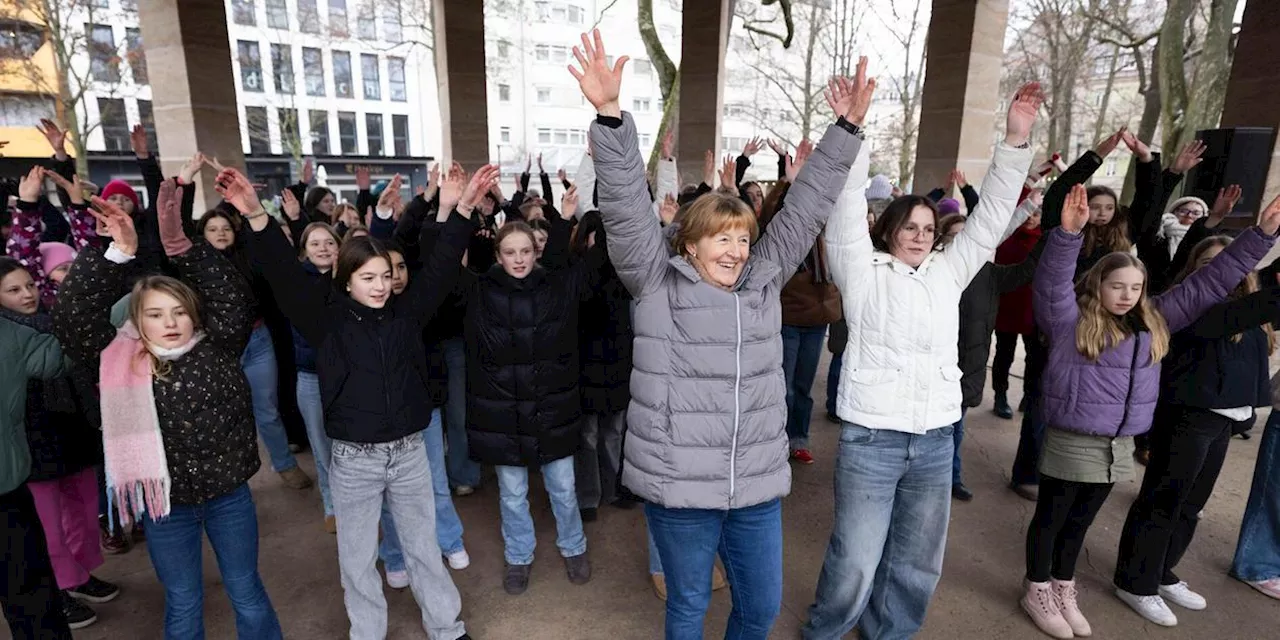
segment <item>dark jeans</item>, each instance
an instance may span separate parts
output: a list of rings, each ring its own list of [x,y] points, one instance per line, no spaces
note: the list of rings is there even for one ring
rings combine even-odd
[[[837,416],[837,400],[839,380],[841,374],[843,353],[833,354],[829,367],[827,382],[827,388],[826,411],[831,416]]]
[[[694,509],[670,509],[651,503],[645,505],[648,524],[661,558],[668,592],[665,625],[665,640],[702,640],[705,614],[711,599],[712,573],[716,555],[722,559],[731,588],[732,606],[725,635],[726,640],[766,640],[781,609],[782,587],[782,538],[781,499],[775,499],[759,505],[729,510]]]
[[[1026,544],[1026,579],[1033,582],[1047,582],[1051,578],[1068,582],[1073,579],[1075,567],[1089,528],[1115,484],[1080,483],[1044,476],[1040,478],[1039,497],[1035,513],[1028,529]]]
[[[1280,577],[1280,411],[1273,410],[1265,426],[1259,447],[1251,488],[1241,524],[1237,547],[1230,572],[1232,576],[1245,581],[1263,581]]]
[[[3,583],[0,587],[0,602],[14,640],[71,640],[72,636],[63,615],[58,588],[55,579],[43,529],[31,493],[24,483],[9,493],[0,495],[0,529],[3,533],[0,543]]]
[[[811,393],[820,359],[827,327],[823,325],[814,327],[784,325],[781,331],[783,346],[783,369],[786,386],[786,397],[787,415],[786,430],[792,450],[809,448],[809,428],[813,405]]]
[[[1011,474],[1012,485],[1034,485],[1039,483],[1038,462],[1043,443],[1045,423],[1041,414],[1040,391],[1039,387],[1040,379],[1047,357],[1047,349],[1037,340],[1033,339],[1026,343],[1027,353],[1024,381],[1024,397],[1026,405],[1022,420],[1019,442]]]
[[[962,407],[962,414],[960,420],[953,424],[953,439],[954,447],[952,463],[952,486],[957,485],[962,483],[962,466],[960,450],[964,434],[964,417],[967,412],[967,408]]]
[[[998,395],[1007,393],[1009,389],[1009,371],[1015,359],[1017,341],[1020,334],[1009,332],[996,331],[995,336],[995,350],[991,374],[993,391]],[[1035,340],[1034,336],[1029,334],[1021,334],[1024,347],[1030,355],[1031,345]]]
[[[258,573],[258,524],[250,488],[245,484],[232,492],[198,505],[173,505],[168,518],[146,522],[148,552],[158,578],[165,590],[165,639],[201,640],[205,637],[203,621],[203,582],[202,536],[207,534],[218,564],[221,580],[235,613],[237,636],[240,640],[275,640],[282,637],[281,627]]]
[[[447,470],[450,486],[462,486],[479,487],[481,480],[481,465],[469,458],[466,424],[466,397],[465,342],[460,336],[443,340],[440,345],[443,352],[447,374],[448,393],[444,411]]]
[[[1151,456],[1138,496],[1130,508],[1121,536],[1114,578],[1115,586],[1137,595],[1158,595],[1158,586],[1176,584],[1180,581],[1173,571],[1191,542],[1199,520],[1199,514],[1209,499],[1224,462],[1235,421],[1207,410],[1161,404],[1156,411],[1150,436]]]

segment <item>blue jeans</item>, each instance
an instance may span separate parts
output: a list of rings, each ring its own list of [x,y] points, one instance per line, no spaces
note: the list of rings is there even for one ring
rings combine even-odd
[[[1039,485],[1038,462],[1043,444],[1046,426],[1040,415],[1040,396],[1038,390],[1027,388],[1024,394],[1026,405],[1022,421],[1019,441],[1011,474],[1011,483],[1015,485]]]
[[[664,573],[661,561],[661,557],[654,538],[652,526],[646,516],[646,533],[648,548],[649,571],[651,575],[663,575]]]
[[[908,639],[919,630],[942,569],[951,501],[950,465],[953,453],[952,426],[937,428],[920,435],[869,428],[846,422],[842,429],[835,478],[835,523],[818,584],[815,603],[809,608],[809,619],[802,630],[804,640],[832,640],[842,637],[857,624],[862,640]]]
[[[536,542],[534,524],[530,514],[527,496],[529,487],[528,477],[529,469],[525,467],[497,466],[496,470],[500,487],[501,523],[506,563],[510,565],[528,565],[533,563]],[[541,466],[541,471],[557,525],[557,545],[563,557],[574,557],[586,552],[587,544],[576,497],[574,457],[569,456]]]
[[[703,637],[704,617],[712,595],[712,574],[717,552],[723,562],[731,589],[733,604],[725,634],[726,640],[766,640],[780,610],[782,594],[782,538],[781,499],[775,499],[759,505],[729,510],[692,509],[669,509],[652,503],[646,504],[646,513],[652,534],[662,558],[668,595],[666,606],[665,635],[667,640],[699,640]]]
[[[831,416],[835,416],[838,414],[837,409],[838,386],[842,368],[842,360],[843,354],[834,354],[830,362],[827,381],[827,394],[826,407],[827,413]]]
[[[279,412],[277,381],[278,375],[277,364],[271,337],[266,325],[262,324],[254,330],[240,360],[242,369],[250,387],[252,406],[258,432],[269,454],[273,469],[278,473],[297,467],[297,462],[290,450],[285,428]]]
[[[444,445],[441,412],[438,408],[433,410],[430,425],[421,434],[424,440],[426,456],[430,471],[435,507],[436,536],[441,552],[447,555],[463,550],[463,525],[453,505],[444,464]],[[379,555],[387,571],[405,571],[405,564],[399,538],[388,502],[384,499],[381,514],[383,537],[379,549]]]
[[[811,393],[824,344],[827,325],[812,327],[788,325],[783,324],[781,331],[783,346],[783,370],[786,383],[786,397],[787,415],[786,430],[792,450],[809,448],[809,427],[813,406]]]
[[[235,612],[237,636],[240,640],[272,640],[282,638],[282,630],[258,571],[258,526],[253,498],[246,483],[230,493],[198,505],[173,505],[169,516],[161,520],[152,520],[146,523],[147,550],[158,578],[165,590],[165,638],[176,640],[200,640],[204,639],[203,608],[202,532],[207,534],[216,557],[222,582]]]
[[[960,419],[952,425],[953,431],[953,443],[954,447],[952,463],[952,484],[957,485],[962,483],[962,466],[960,450],[964,435],[964,416],[968,409],[962,407],[962,415]]]
[[[305,425],[308,439],[315,462],[316,472],[316,482],[320,489],[325,516],[334,515],[329,480],[329,470],[332,454],[332,443],[324,428],[324,413],[317,374],[299,370],[297,374],[297,403]]]
[[[447,373],[448,396],[445,406],[445,435],[447,439],[447,474],[450,485],[478,487],[481,481],[481,468],[479,463],[470,459],[469,455],[466,428],[466,370],[465,343],[462,337],[448,338],[441,342]]]
[[[1245,510],[1236,551],[1230,572],[1232,576],[1245,581],[1258,582],[1280,577],[1280,411],[1273,410],[1267,422],[1259,445],[1252,485]]]

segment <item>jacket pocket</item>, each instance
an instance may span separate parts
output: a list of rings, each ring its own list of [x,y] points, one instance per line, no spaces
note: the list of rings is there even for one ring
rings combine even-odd
[[[856,368],[851,374],[851,380],[857,387],[851,395],[856,410],[875,415],[887,415],[893,412],[898,402],[897,383],[900,376],[899,371],[895,369]]]

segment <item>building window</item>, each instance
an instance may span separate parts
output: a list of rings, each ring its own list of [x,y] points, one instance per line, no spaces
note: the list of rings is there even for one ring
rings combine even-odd
[[[546,145],[551,144],[552,138],[551,128],[539,128],[537,131],[537,139],[539,144]]]
[[[331,34],[338,37],[346,37],[349,33],[347,10],[346,0],[329,0],[329,29]]]
[[[310,135],[312,146],[312,154],[327,155],[331,154],[329,132],[328,112],[313,110],[309,112],[310,130]]]
[[[384,0],[383,5],[384,10],[383,13],[384,36],[387,41],[393,43],[401,43],[403,39],[402,12],[400,0]]]
[[[119,99],[98,98],[99,120],[104,142],[105,151],[123,152],[131,149],[130,136],[130,128],[127,122],[124,101]]]
[[[158,141],[156,135],[156,130],[152,102],[148,100],[137,100],[137,104],[139,115],[139,123],[143,125],[146,135],[149,149],[155,150],[159,149]]]
[[[377,23],[375,17],[375,10],[372,0],[361,0],[357,17],[357,33],[359,38],[367,40],[377,40]]]
[[[633,112],[647,112],[650,110],[651,102],[649,98],[635,98],[633,101]]]
[[[238,58],[240,66],[243,91],[264,92],[259,44],[255,42],[245,41],[238,41]]]
[[[538,104],[550,104],[552,95],[551,88],[541,87],[536,88],[536,100]]]
[[[572,3],[539,1],[534,4],[539,19],[543,21],[551,21],[570,24],[584,24],[586,17],[586,11],[581,7]]]
[[[149,80],[148,72],[140,28],[126,28],[126,44],[127,58],[135,84],[143,85],[148,84]]]
[[[316,34],[320,32],[320,20],[316,0],[297,0],[297,10],[300,32]]]
[[[568,62],[569,49],[565,46],[540,44],[535,46],[535,60],[539,62],[547,62],[561,64]]]
[[[499,132],[499,141],[503,143],[511,143],[511,128],[508,126],[501,126]]]
[[[298,110],[290,108],[279,108],[278,112],[280,136],[283,152],[291,155],[296,151],[301,154],[301,144],[299,130]]]
[[[569,141],[571,145],[586,145],[586,132],[582,130],[575,130],[569,130]]]
[[[406,115],[392,115],[392,122],[394,152],[396,156],[403,157],[409,156],[409,117]]]
[[[561,129],[556,129],[554,132],[554,143],[558,145],[564,145],[568,143],[568,131]]]
[[[134,12],[136,12],[137,8],[137,0],[120,0],[119,4],[123,10]]]
[[[90,6],[94,8],[108,9],[110,8],[110,4],[109,0],[91,0]]]
[[[53,99],[49,97],[29,94],[0,92],[0,127],[27,127],[43,118],[56,119],[56,108]]]
[[[335,89],[335,96],[342,98],[354,98],[354,93],[350,53],[341,51],[332,51],[333,70]]]
[[[633,63],[633,70],[636,75],[645,76],[651,75],[652,69],[652,65],[649,60],[641,59],[636,59]]]
[[[510,42],[503,40],[499,40],[496,45],[497,55],[500,59],[507,59],[510,55]]]
[[[274,81],[276,92],[280,94],[292,95],[295,91],[291,46],[272,43],[270,47]]]
[[[86,30],[90,33],[91,76],[94,80],[106,82],[116,82],[120,80],[117,54],[112,27],[108,25],[87,25]]]
[[[289,21],[287,5],[285,0],[265,0],[268,27],[287,30],[289,29]],[[302,3],[299,3],[299,11],[301,14],[302,8]]]
[[[1112,177],[1117,175],[1118,167],[1118,161],[1116,157],[1112,157],[1107,159],[1105,171],[1105,176]]]
[[[303,47],[302,55],[304,70],[304,79],[306,86],[306,93],[310,96],[326,96],[322,53],[320,49]]]
[[[251,0],[232,0],[233,19],[236,24],[250,26],[256,26],[255,3]]]
[[[506,84],[500,84],[497,86],[498,92],[498,98],[500,102],[511,102],[511,95],[510,86]]]
[[[0,58],[21,59],[30,59],[44,43],[44,32],[36,26],[22,22],[3,20],[0,24]]]
[[[357,126],[356,114],[351,112],[338,112],[339,133],[341,153],[345,155],[355,155],[358,151]]]
[[[407,86],[405,74],[405,59],[393,57],[388,57],[389,96],[392,101],[396,101],[403,102],[407,101]]]
[[[650,147],[652,143],[652,139],[651,134],[639,134],[638,138],[640,146],[644,148]]]
[[[248,133],[251,154],[270,154],[270,132],[267,111],[266,107],[256,106],[246,106],[245,111],[246,126]]]
[[[368,155],[373,156],[379,156],[384,155],[384,148],[382,124],[382,114],[366,114],[366,134],[368,146]]]
[[[381,100],[379,60],[377,54],[361,54],[363,93],[365,100]]]

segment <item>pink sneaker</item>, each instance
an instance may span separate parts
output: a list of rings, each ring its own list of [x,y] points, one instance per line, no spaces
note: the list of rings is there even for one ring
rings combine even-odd
[[[1065,581],[1051,580],[1053,595],[1060,612],[1075,636],[1080,637],[1087,637],[1091,635],[1091,626],[1080,610],[1077,601],[1078,592],[1074,581]]]
[[[1058,606],[1050,582],[1027,582],[1027,592],[1020,602],[1022,609],[1027,613],[1038,628],[1045,633],[1061,640],[1071,640],[1074,636],[1071,626],[1064,618]]]
[[[1280,577],[1262,581],[1252,582],[1246,580],[1246,584],[1263,594],[1275,599],[1280,600]]]

